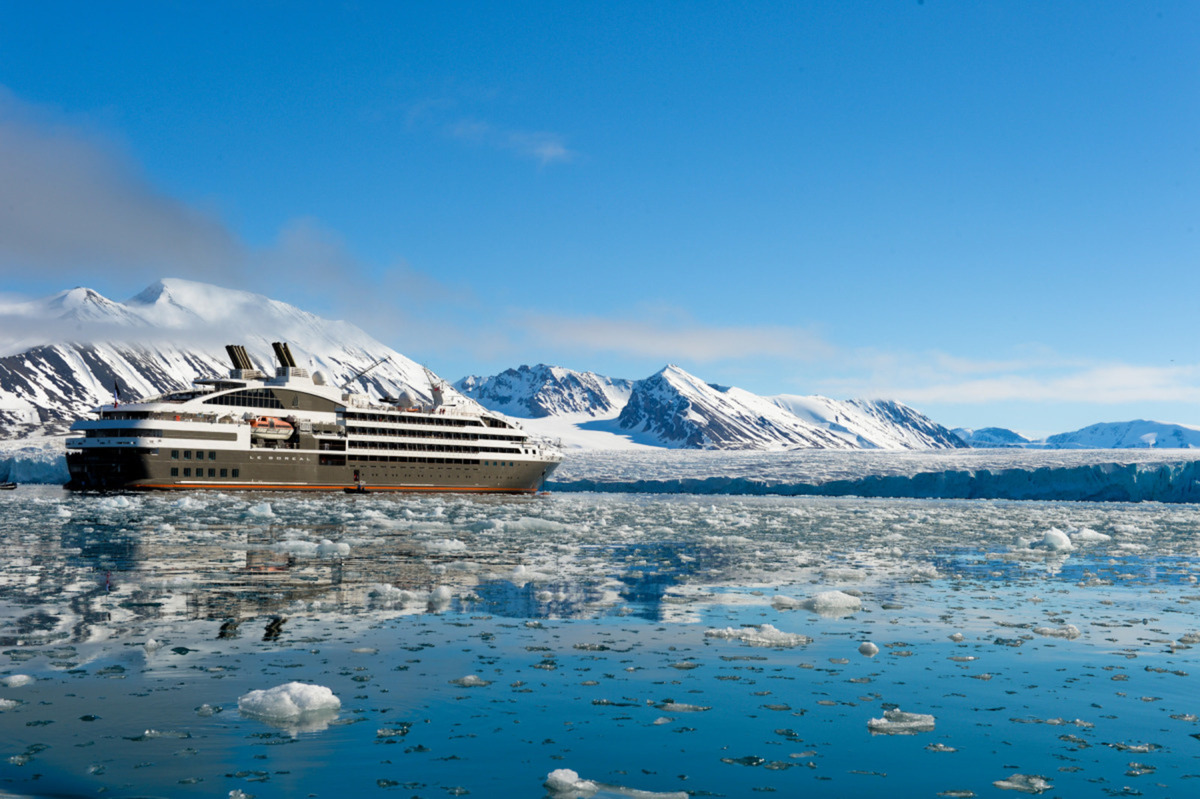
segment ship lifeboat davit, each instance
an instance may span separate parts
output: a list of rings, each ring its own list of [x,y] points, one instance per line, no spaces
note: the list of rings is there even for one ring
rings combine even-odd
[[[264,439],[279,440],[288,439],[293,433],[294,429],[291,423],[276,417],[260,416],[250,419],[252,437]]]

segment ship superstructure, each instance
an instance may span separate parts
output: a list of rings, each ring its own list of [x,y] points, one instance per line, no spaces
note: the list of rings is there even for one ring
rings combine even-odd
[[[233,367],[227,378],[198,379],[190,389],[130,403],[115,402],[96,409],[97,418],[77,420],[70,429],[80,435],[67,441],[70,490],[152,489],[441,491],[535,493],[563,458],[558,443],[530,435],[511,420],[447,395],[441,382],[430,374],[433,402],[424,404],[407,390],[402,397],[377,400],[330,385],[320,374],[298,367],[286,343],[273,343],[279,365],[273,378],[256,369],[242,346],[227,346]]]

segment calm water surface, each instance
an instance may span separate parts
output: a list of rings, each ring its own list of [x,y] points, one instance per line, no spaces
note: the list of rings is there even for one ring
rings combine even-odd
[[[0,498],[0,794],[50,796],[547,796],[547,775],[568,768],[595,784],[553,796],[946,795],[1004,796],[1022,790],[1062,796],[1190,796],[1199,790],[1200,509],[1187,506],[564,494],[515,499],[374,496],[198,495],[73,496],[54,488],[23,487]],[[238,697],[294,681],[328,687],[341,708],[288,719],[239,712]],[[895,710],[931,717],[914,730],[868,724]]]

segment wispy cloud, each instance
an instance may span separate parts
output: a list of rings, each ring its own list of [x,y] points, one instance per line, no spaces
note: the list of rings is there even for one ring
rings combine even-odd
[[[700,363],[752,358],[781,358],[806,361],[818,360],[832,354],[832,347],[810,330],[789,326],[728,326],[706,325],[685,319],[641,320],[597,317],[568,317],[540,314],[523,314],[513,323],[527,334],[542,340],[553,341],[556,347],[656,358],[665,361],[690,361]]]
[[[578,153],[568,147],[564,136],[555,132],[511,127],[491,122],[460,110],[460,103],[453,99],[426,99],[411,105],[405,117],[407,126],[411,129],[432,128],[448,138],[473,146],[508,152],[524,159],[535,161],[541,166],[569,163],[577,159]]]
[[[557,163],[566,163],[574,160],[576,154],[566,147],[564,138],[558,134],[542,131],[524,131],[500,127],[478,119],[460,119],[444,124],[443,129],[450,137],[479,146],[508,151],[522,157],[536,161],[542,166]]]

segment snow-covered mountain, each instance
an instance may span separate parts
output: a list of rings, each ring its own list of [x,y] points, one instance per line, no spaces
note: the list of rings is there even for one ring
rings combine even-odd
[[[608,417],[627,404],[632,388],[632,381],[606,377],[590,372],[579,372],[559,367],[538,364],[532,367],[524,365],[490,377],[468,376],[454,384],[459,391],[493,410],[520,417],[538,418],[568,414],[582,414],[597,418]]]
[[[330,321],[261,295],[178,279],[164,279],[121,304],[86,288],[77,288],[37,301],[0,309],[4,329],[18,331],[0,345],[0,435],[21,435],[34,423],[61,429],[96,405],[112,401],[115,391],[126,401],[187,387],[195,378],[228,374],[230,367],[223,345],[230,343],[245,345],[256,367],[269,374],[275,373],[271,341],[288,341],[299,365],[323,373],[332,385],[351,383],[348,390],[376,395],[398,395],[406,389],[428,401],[431,390],[422,367],[346,322]],[[387,360],[357,379],[355,373],[386,356]]]
[[[824,429],[807,423],[766,399],[737,388],[720,388],[707,384],[676,366],[670,365],[654,375],[634,383],[631,394],[617,420],[619,427],[654,439],[668,447],[707,449],[727,449],[854,448],[846,440]]]
[[[973,448],[1030,448],[1040,446],[1040,442],[1027,438],[1016,432],[1009,429],[997,427],[987,427],[978,429],[960,428],[955,428],[952,432],[968,445]]]
[[[1057,434],[1039,439],[1030,439],[1006,428],[956,429],[955,433],[973,448],[1074,449],[1143,449],[1147,448],[1172,449],[1200,448],[1200,427],[1143,420],[1094,424],[1074,431]]]
[[[1095,424],[1076,431],[1048,436],[1043,445],[1048,448],[1063,449],[1157,448],[1200,448],[1200,427],[1141,420]]]
[[[780,395],[770,398],[772,402],[810,424],[823,428],[845,439],[856,447],[867,449],[925,449],[962,448],[967,446],[956,434],[926,417],[910,407],[896,401],[856,399],[841,401],[819,396]]]
[[[652,447],[716,449],[874,448],[885,449],[955,448],[965,445],[949,431],[910,408],[897,402],[858,400],[842,402],[822,397],[781,396],[765,398],[741,389],[711,385],[672,364],[649,378],[635,382],[543,365],[511,369],[491,378],[467,377],[455,384],[461,391],[491,409],[528,419],[526,426],[583,448]]]

